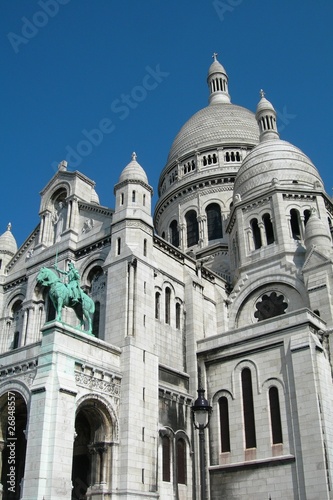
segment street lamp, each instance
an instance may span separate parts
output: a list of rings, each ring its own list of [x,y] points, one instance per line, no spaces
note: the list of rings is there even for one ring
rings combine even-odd
[[[194,426],[199,432],[199,444],[200,466],[201,497],[201,500],[206,500],[206,477],[205,442],[205,436],[204,431],[209,424],[209,420],[212,409],[208,402],[204,397],[205,390],[203,388],[199,388],[197,392],[198,392],[198,397],[192,406],[192,418]]]

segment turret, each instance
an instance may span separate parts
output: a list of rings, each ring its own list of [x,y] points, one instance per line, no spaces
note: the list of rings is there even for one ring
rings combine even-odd
[[[276,117],[276,112],[272,104],[265,98],[265,94],[262,89],[260,92],[261,99],[258,104],[256,111],[256,117],[258,124],[260,132],[260,142],[267,140],[274,139],[279,139],[279,135],[277,130]]]
[[[0,275],[5,273],[5,269],[8,264],[17,251],[17,244],[15,239],[11,231],[11,223],[9,223],[6,230],[0,237]]]
[[[224,68],[217,59],[217,53],[213,54],[214,61],[211,65],[209,69],[208,74],[207,81],[210,93],[209,100],[209,104],[220,103],[230,103],[230,96],[228,92],[228,76]]]

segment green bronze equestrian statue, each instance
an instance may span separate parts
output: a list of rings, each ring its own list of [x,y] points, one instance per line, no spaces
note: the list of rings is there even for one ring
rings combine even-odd
[[[63,274],[67,276],[68,283],[63,283],[53,270],[45,267],[41,268],[36,279],[38,284],[49,288],[49,296],[55,308],[57,321],[62,321],[62,307],[71,307],[75,312],[77,317],[80,321],[80,329],[84,330],[84,319],[88,324],[88,329],[84,332],[92,334],[92,316],[95,310],[95,305],[93,301],[80,287],[80,275],[74,264],[70,262],[68,271],[63,271],[58,268],[57,263],[53,266],[59,274]]]

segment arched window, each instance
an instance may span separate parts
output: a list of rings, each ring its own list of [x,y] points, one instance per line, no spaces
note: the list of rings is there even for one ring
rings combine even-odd
[[[220,426],[221,448],[222,453],[226,452],[230,452],[230,437],[229,416],[228,399],[225,397],[221,397],[219,400],[219,404]]]
[[[242,389],[243,407],[244,427],[245,437],[245,441],[246,449],[256,447],[256,435],[255,426],[254,409],[253,398],[252,379],[251,372],[249,368],[243,368],[241,375]]]
[[[199,239],[199,231],[197,217],[195,210],[189,210],[191,211],[187,212],[185,216],[187,232],[187,247],[190,247],[197,244]]]
[[[214,240],[223,237],[222,228],[222,223],[220,206],[216,203],[211,203],[213,204],[208,205],[206,210],[207,218],[208,240]]]
[[[177,440],[176,449],[176,455],[177,475],[177,483],[180,484],[186,484],[186,444],[184,439],[181,438]]]
[[[263,215],[262,219],[264,224],[266,236],[267,244],[268,245],[269,245],[275,242],[273,227],[271,220],[270,214],[268,213],[267,213]]]
[[[180,303],[177,302],[175,307],[176,317],[176,328],[179,329],[180,329],[180,319],[181,307]]]
[[[12,337],[11,348],[14,349],[18,348],[20,346],[22,330],[23,330],[23,317],[22,300],[18,299],[20,300],[16,300],[11,309],[12,323],[11,327]]]
[[[170,309],[171,295],[171,291],[169,287],[168,286],[165,290],[165,322],[166,324],[170,324]]]
[[[302,239],[301,238],[300,221],[299,213],[298,210],[294,209],[290,209],[290,222],[292,234],[293,239],[298,240]]]
[[[271,421],[272,443],[275,444],[283,443],[282,431],[281,418],[279,398],[278,389],[273,386],[269,390],[270,413]]]
[[[161,293],[157,292],[155,294],[155,319],[159,319],[160,317],[160,294]]]
[[[255,218],[251,220],[250,223],[252,229],[253,239],[255,249],[257,249],[261,248],[262,244],[262,242],[260,230],[258,223],[258,220]]]
[[[178,225],[177,220],[173,220],[170,224],[170,228],[171,244],[175,246],[175,247],[179,247],[179,236]]]
[[[168,436],[163,436],[162,439],[162,480],[166,482],[170,482],[171,480],[171,476],[170,472],[171,466],[171,447],[170,440]]]
[[[144,239],[143,246],[143,255],[146,256],[147,256],[147,239]]]
[[[132,192],[132,202],[134,203],[136,200],[136,192],[134,189]]]

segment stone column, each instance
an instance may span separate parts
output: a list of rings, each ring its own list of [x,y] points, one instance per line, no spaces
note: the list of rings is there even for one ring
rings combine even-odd
[[[180,223],[182,224],[179,224],[179,241],[180,249],[183,251],[185,251],[186,241],[186,236],[185,234],[186,226],[184,223]]]

